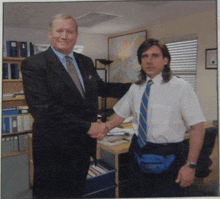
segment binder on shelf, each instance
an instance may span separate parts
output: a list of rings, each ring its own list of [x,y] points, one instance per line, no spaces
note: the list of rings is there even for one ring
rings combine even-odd
[[[12,116],[11,118],[11,122],[10,126],[11,124],[11,129],[12,133],[18,132],[17,118],[17,116]]]
[[[19,150],[20,151],[24,151],[28,150],[28,135],[26,134],[22,134],[18,136]]]
[[[27,42],[23,41],[19,41],[21,42],[18,42],[19,53],[19,57],[28,57],[28,53]]]
[[[19,75],[19,69],[18,64],[11,64],[11,79],[19,79],[20,78]]]
[[[2,138],[2,147],[1,152],[2,150],[2,155],[5,154],[13,152],[18,152],[18,137],[16,136],[9,136],[11,137]]]
[[[14,94],[12,93],[3,93],[2,95],[3,99],[5,99],[12,98]]]
[[[6,137],[5,140],[6,140],[5,147],[5,153],[9,153],[13,152],[13,137]]]
[[[7,57],[7,52],[6,41],[4,39],[3,44],[3,57]]]
[[[3,63],[3,79],[11,79],[11,71],[10,64],[6,63]]]
[[[24,130],[24,115],[23,114],[19,114],[17,117],[17,128],[18,132],[23,132]]]
[[[32,128],[33,120],[33,116],[32,118],[31,114],[24,114],[24,119],[23,117],[24,125],[24,131],[30,131]]]
[[[6,41],[7,55],[9,57],[18,57],[18,46],[17,41]]]
[[[10,123],[12,122],[10,122],[11,118],[9,117],[2,117],[2,134],[7,134],[11,132],[11,127]]]
[[[9,108],[4,108],[2,112],[2,114],[3,116],[16,115],[18,114],[18,108],[16,107],[11,107]]]
[[[35,54],[34,48],[34,44],[31,42],[27,42],[27,47],[28,57],[31,56]]]
[[[18,136],[13,136],[13,150],[14,152],[18,152],[19,150],[18,140]]]

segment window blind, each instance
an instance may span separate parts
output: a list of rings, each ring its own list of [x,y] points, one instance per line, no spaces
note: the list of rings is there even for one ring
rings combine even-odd
[[[196,77],[197,57],[197,39],[193,40],[189,40],[177,42],[171,42],[166,44],[169,50],[171,57],[171,61],[170,65],[171,69],[172,70],[174,75],[179,76],[177,77],[182,78],[190,84],[194,89],[196,92]]]

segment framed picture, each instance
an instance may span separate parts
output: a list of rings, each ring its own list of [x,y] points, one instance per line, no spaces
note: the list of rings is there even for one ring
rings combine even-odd
[[[108,59],[113,61],[111,65],[109,66],[108,75],[108,81],[111,82],[117,82],[124,83],[128,82],[135,81],[138,79],[138,75],[141,68],[137,58],[137,50],[143,41],[145,41],[147,37],[147,31],[145,30],[141,30],[143,31],[134,32],[126,34],[113,37],[109,37],[108,42],[108,48],[109,52],[108,55]]]
[[[217,49],[215,48],[211,49],[206,49],[206,55],[205,57],[206,61],[205,65],[206,63],[205,68],[208,69],[217,69],[218,62],[217,59]]]

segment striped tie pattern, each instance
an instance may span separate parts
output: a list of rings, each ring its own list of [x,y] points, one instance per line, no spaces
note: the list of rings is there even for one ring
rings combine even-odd
[[[140,109],[139,126],[138,131],[139,133],[137,141],[140,147],[140,148],[144,147],[147,141],[147,121],[148,107],[148,103],[150,92],[150,88],[153,83],[152,80],[149,80],[147,83],[147,85],[143,95],[142,98]]]
[[[67,68],[70,75],[76,85],[82,96],[83,98],[84,96],[84,94],[83,89],[80,82],[77,72],[75,67],[71,61],[71,58],[68,56],[65,57],[67,62],[66,63]]]

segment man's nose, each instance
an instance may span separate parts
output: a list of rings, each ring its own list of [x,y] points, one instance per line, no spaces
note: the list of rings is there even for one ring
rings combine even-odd
[[[67,37],[67,32],[65,31],[63,31],[61,35],[61,39],[62,38],[66,39]]]
[[[152,61],[152,57],[150,55],[147,60],[147,63],[151,63]]]

